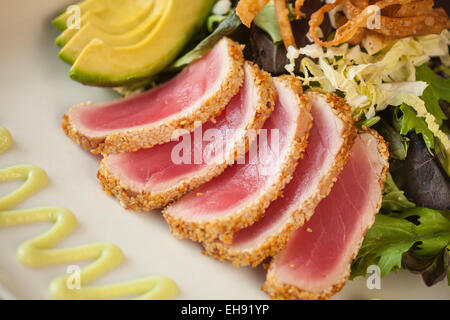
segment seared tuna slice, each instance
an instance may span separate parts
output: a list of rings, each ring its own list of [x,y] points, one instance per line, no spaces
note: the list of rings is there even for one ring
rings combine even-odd
[[[223,172],[227,166],[233,164],[236,158],[244,154],[255,137],[252,133],[260,129],[274,108],[276,93],[272,79],[269,74],[261,71],[254,65],[246,62],[244,84],[239,93],[232,98],[225,110],[214,122],[208,122],[191,133],[186,133],[180,140],[137,151],[109,155],[102,160],[98,177],[104,189],[118,198],[123,206],[133,210],[146,211],[164,206]],[[188,141],[188,150],[173,153],[184,141]],[[186,158],[182,155],[183,159],[179,159],[179,153],[189,152]],[[206,136],[209,132],[211,140]]]
[[[281,191],[290,180],[298,161],[306,147],[309,130],[312,124],[312,118],[310,114],[310,104],[308,98],[302,95],[300,81],[290,76],[284,76],[274,79],[275,87],[278,93],[278,98],[273,112],[260,132],[258,139],[252,145],[244,163],[242,162],[226,169],[223,174],[208,182],[165,209],[164,214],[174,236],[180,238],[188,238],[200,242],[218,239],[230,243],[233,233],[256,222],[264,213],[269,204],[281,195]]]
[[[244,75],[243,68],[243,55],[240,45],[224,37],[207,55],[189,66],[173,79],[158,87],[142,94],[113,102],[93,105],[79,105],[72,107],[68,114],[63,117],[64,121],[62,126],[66,134],[85,149],[97,153],[114,153],[128,151],[134,151],[170,141],[175,129],[181,129],[194,130],[194,122],[199,121],[203,123],[215,117],[221,113],[233,96],[237,94],[243,82]]]
[[[266,211],[264,217],[254,224],[235,233],[232,244],[228,245],[218,241],[204,243],[206,253],[221,260],[231,260],[234,265],[246,265],[251,264],[255,266],[260,263],[266,258],[274,255],[284,248],[292,232],[302,225],[311,218],[318,203],[329,194],[330,190],[347,161],[350,150],[356,136],[356,129],[354,125],[350,108],[343,99],[330,95],[310,94],[309,97],[312,104],[311,113],[313,117],[313,125],[310,132],[307,148],[304,157],[300,160],[294,173],[292,181],[283,189],[283,196],[272,202]]]
[[[270,265],[263,289],[274,299],[327,299],[337,292],[342,288],[349,276],[352,261],[355,257],[362,243],[365,234],[372,225],[380,208],[382,199],[382,192],[388,169],[388,153],[386,144],[383,139],[374,132],[365,132],[358,135],[354,144],[348,161],[333,187],[329,195],[319,203],[312,218],[300,228],[294,231],[285,249],[274,258]]]

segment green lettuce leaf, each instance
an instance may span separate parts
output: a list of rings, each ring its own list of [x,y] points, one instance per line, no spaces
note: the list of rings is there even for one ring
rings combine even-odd
[[[405,135],[412,130],[418,134],[422,134],[422,137],[431,155],[437,154],[443,168],[448,175],[450,175],[450,155],[445,148],[442,143],[433,133],[429,128],[426,122],[423,118],[417,116],[416,110],[405,104],[403,104],[399,107],[403,114],[400,118],[401,118],[401,125],[400,134]]]
[[[439,100],[444,100],[450,103],[450,79],[439,79],[432,69],[425,64],[416,68],[416,77],[418,81],[425,81],[429,86],[425,89],[421,98],[425,103],[428,112],[434,115],[435,118],[438,125],[441,126],[443,121],[447,119],[439,104]]]
[[[399,132],[403,135],[406,135],[409,131],[414,130],[417,134],[421,134],[430,153],[433,154],[432,150],[435,146],[435,137],[429,128],[426,122],[423,118],[417,116],[416,110],[405,104],[403,104],[399,107],[403,114],[401,131]]]
[[[352,264],[352,278],[366,274],[367,267],[373,264],[377,264],[380,268],[382,276],[401,267],[403,254],[407,252],[414,246],[414,255],[421,258],[437,256],[450,245],[450,212],[442,212],[430,209],[418,207],[398,214],[392,214],[389,216],[381,214],[377,215],[376,220],[373,226],[367,233],[357,257]]]
[[[388,143],[390,157],[397,160],[404,160],[407,155],[408,145],[408,141],[406,137],[401,135],[398,130],[394,129],[385,119],[381,119],[374,127],[384,138]]]
[[[226,15],[213,15],[209,16],[206,23],[208,32],[212,33],[217,26],[226,19]]]
[[[368,119],[363,118],[354,124],[359,128],[364,127],[365,127],[369,128],[374,126],[375,125],[379,122],[380,122],[381,118],[378,116],[373,117]]]
[[[282,38],[280,27],[278,21],[276,17],[274,6],[272,3],[268,3],[256,16],[253,22],[257,26],[261,29],[268,33],[272,39],[274,45],[278,45],[282,43],[283,39]],[[293,9],[292,4],[289,3],[287,7],[289,11],[289,19],[291,20],[295,18],[295,14]]]
[[[415,208],[416,205],[407,199],[403,191],[398,188],[389,172],[387,179],[385,183],[385,187],[382,202],[382,211],[387,212],[402,211],[410,209]]]
[[[269,34],[272,39],[273,43],[276,45],[280,44],[283,41],[278,21],[275,14],[274,5],[272,4],[268,4],[258,13],[254,20],[255,25]]]
[[[234,9],[219,25],[209,36],[204,39],[193,49],[184,55],[176,61],[172,66],[176,68],[185,66],[200,58],[210,50],[221,38],[230,34],[238,28],[241,24],[240,18],[239,18],[236,13]]]
[[[416,76],[418,80],[425,81],[429,86],[426,88],[421,97],[425,104],[426,109],[435,117],[437,123],[445,133],[449,131],[444,122],[447,118],[440,105],[440,101],[445,101],[450,103],[450,78],[443,79],[439,78],[433,70],[425,64],[421,66],[416,68]],[[434,144],[434,149],[445,171],[450,175],[450,155],[448,151],[439,139],[435,139]],[[429,138],[429,133],[424,139]],[[429,147],[427,140],[425,141]]]
[[[441,142],[437,139],[435,145],[435,151],[442,165],[448,176],[450,176],[450,154],[447,153],[444,147]]]

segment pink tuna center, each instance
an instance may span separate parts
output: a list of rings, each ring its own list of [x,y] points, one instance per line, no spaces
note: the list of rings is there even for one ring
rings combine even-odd
[[[332,189],[330,195],[319,203],[311,220],[294,233],[287,246],[277,261],[277,278],[284,282],[290,283],[299,287],[304,290],[315,292],[328,288],[331,284],[339,282],[346,273],[352,258],[353,252],[364,232],[364,226],[368,224],[368,220],[375,210],[376,205],[370,195],[380,193],[377,174],[371,166],[364,142],[358,138],[353,148],[350,159]]]
[[[132,98],[119,100],[111,104],[96,106],[91,107],[87,110],[83,108],[83,112],[79,112],[79,120],[82,125],[91,130],[118,130],[118,129],[135,127],[155,122],[169,117],[195,105],[204,95],[216,86],[222,71],[227,65],[223,60],[223,48],[217,46],[203,58],[194,63],[173,79],[157,88]]]
[[[212,150],[212,158],[217,157],[219,160],[224,159],[223,154],[227,149],[227,143],[231,143],[243,135],[242,123],[248,118],[249,106],[248,98],[254,93],[253,79],[246,79],[246,83],[239,93],[232,98],[224,112],[217,118],[215,123],[208,122],[195,130],[195,133],[188,134],[179,138],[179,141],[174,141],[166,144],[158,145],[149,149],[141,149],[136,152],[113,155],[108,159],[114,163],[118,163],[118,170],[124,173],[128,179],[142,186],[143,185],[150,189],[169,182],[178,180],[207,166],[206,154],[205,150]],[[183,149],[176,155],[182,157],[184,152],[188,152],[189,158],[184,158],[182,163],[176,163],[172,157],[172,151],[186,140],[188,141],[189,149]],[[212,137],[209,141],[204,135],[210,130],[214,130],[221,138]],[[200,139],[195,139],[196,135]]]
[[[343,126],[341,120],[336,117],[324,98],[319,97],[312,100],[312,106],[311,113],[313,117],[313,126],[310,131],[307,148],[303,159],[301,159],[294,173],[293,178],[283,191],[283,196],[274,201],[266,211],[265,216],[253,225],[234,234],[233,243],[234,247],[257,245],[273,235],[289,216],[292,210],[296,210],[310,197],[317,191],[319,181],[331,166],[336,154],[342,145],[341,131]]]
[[[273,176],[276,172],[272,170],[278,169],[280,161],[283,159],[288,135],[291,134],[287,131],[292,128],[293,124],[292,115],[288,113],[278,100],[275,106],[275,110],[265,124],[263,128],[267,134],[265,146],[261,151],[261,134],[258,136],[256,152],[250,152],[246,154],[245,160],[245,164],[236,164],[226,169],[223,174],[207,183],[186,196],[179,203],[182,207],[181,211],[203,216],[216,215],[238,207],[247,200],[257,196],[264,192],[263,188]],[[272,138],[273,134],[278,142],[278,147],[273,149]]]

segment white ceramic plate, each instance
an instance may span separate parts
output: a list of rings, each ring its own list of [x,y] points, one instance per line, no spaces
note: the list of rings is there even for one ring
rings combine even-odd
[[[14,139],[14,147],[8,152],[0,156],[0,167],[26,163],[41,166],[50,176],[50,186],[18,206],[22,208],[54,205],[67,207],[76,214],[79,224],[78,229],[58,246],[65,247],[101,241],[113,242],[123,249],[127,261],[114,271],[98,280],[95,284],[105,284],[157,274],[163,274],[175,280],[180,289],[179,299],[266,299],[267,295],[260,290],[265,275],[263,269],[237,268],[219,262],[202,255],[200,246],[189,241],[178,241],[171,236],[167,225],[158,212],[140,214],[126,211],[111,197],[105,195],[96,179],[98,159],[83,151],[64,135],[60,127],[61,117],[71,105],[89,100],[96,102],[109,100],[117,97],[109,90],[83,86],[69,79],[67,75],[69,67],[59,60],[54,40],[59,33],[49,22],[72,1],[50,0],[0,0],[0,124],[10,129]],[[55,277],[65,272],[67,265],[29,269],[15,259],[15,251],[20,243],[47,230],[51,224],[38,224],[0,229],[0,296],[4,298],[33,299],[49,299],[48,284]],[[428,289],[419,277],[404,271],[383,278],[380,290],[368,290],[364,278],[349,282],[335,298],[356,299],[382,298],[387,299],[450,299],[450,291],[445,282]],[[5,194],[17,187],[19,183],[0,184],[0,195]]]

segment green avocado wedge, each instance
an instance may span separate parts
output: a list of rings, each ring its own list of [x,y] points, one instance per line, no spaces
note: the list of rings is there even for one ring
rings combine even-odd
[[[96,15],[99,13],[107,10],[104,8],[102,9],[97,9],[86,12],[85,14],[81,16],[81,27],[80,29],[74,28],[67,28],[56,38],[55,43],[57,46],[62,47],[68,42],[69,42],[71,38],[75,36],[85,25],[90,23],[87,21],[98,20],[99,22],[100,18]]]
[[[165,9],[158,23],[144,39],[134,45],[121,47],[113,47],[99,39],[93,39],[83,50],[76,60],[69,72],[71,78],[84,84],[100,86],[122,86],[154,75],[169,65],[177,56],[196,31],[201,27],[216,1],[212,0],[191,0],[187,3],[183,0],[155,0],[165,2]]]
[[[87,0],[74,4],[80,8],[81,22],[82,26],[89,21],[104,31],[113,34],[120,34],[130,30],[137,26],[151,11],[155,0]],[[67,25],[67,20],[72,13],[65,11],[52,21],[52,24],[62,32],[68,30]],[[69,29],[71,35],[75,34],[78,29]]]
[[[156,1],[155,5],[149,15],[135,28],[129,31],[119,35],[112,35],[96,27],[95,25],[88,23],[81,28],[65,45],[59,53],[59,57],[64,61],[70,64],[73,64],[79,55],[92,39],[101,39],[106,44],[112,46],[129,46],[138,43],[146,37],[153,29],[160,19],[164,11],[166,5],[166,1]],[[67,29],[63,34],[68,31]]]

